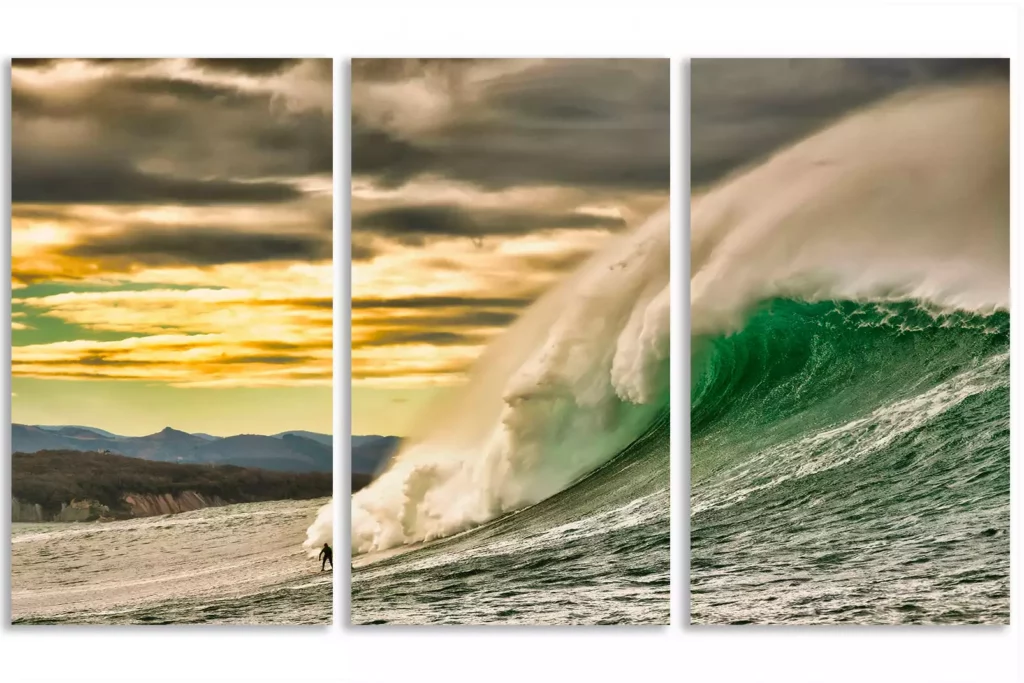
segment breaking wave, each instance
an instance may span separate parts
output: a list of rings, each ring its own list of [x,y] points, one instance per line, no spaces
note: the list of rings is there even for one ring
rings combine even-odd
[[[691,309],[692,607],[695,622],[900,622],[999,621],[1008,610],[1009,410],[1009,101],[1004,83],[906,93],[847,118],[695,196],[692,205]],[[982,574],[959,583],[955,576],[971,566]]]
[[[449,536],[550,497],[611,459],[646,431],[668,404],[669,369],[669,221],[667,208],[630,233],[615,238],[567,280],[536,302],[479,358],[467,387],[429,418],[430,426],[409,440],[383,474],[352,498],[352,550],[354,555]]]

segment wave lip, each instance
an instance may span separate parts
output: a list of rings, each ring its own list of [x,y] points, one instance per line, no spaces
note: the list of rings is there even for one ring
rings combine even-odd
[[[760,302],[776,298],[816,301],[919,300],[944,308],[986,312],[1009,309],[1009,90],[1001,83],[908,92],[849,117],[705,191],[695,191],[691,206],[691,318],[694,337],[739,330],[747,313]]]

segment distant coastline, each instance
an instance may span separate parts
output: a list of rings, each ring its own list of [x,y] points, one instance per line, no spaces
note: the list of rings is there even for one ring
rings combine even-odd
[[[196,509],[236,503],[291,499],[303,500],[330,496],[333,488],[332,474],[328,472],[284,472],[228,465],[158,462],[109,453],[61,450],[30,453],[15,452],[12,457],[12,522],[87,521],[102,521],[178,513]]]

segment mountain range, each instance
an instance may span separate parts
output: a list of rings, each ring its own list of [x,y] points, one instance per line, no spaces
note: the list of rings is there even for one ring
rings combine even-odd
[[[103,451],[152,461],[188,464],[226,464],[280,471],[303,472],[332,472],[333,436],[299,429],[267,436],[247,434],[223,437],[200,433],[189,433],[168,427],[157,433],[139,437],[121,436],[99,428],[77,425],[35,425],[11,424],[12,452],[33,453],[41,451]],[[363,487],[382,471],[403,442],[401,436],[355,435],[351,437],[352,491]]]
[[[301,472],[331,472],[333,460],[333,438],[329,435],[304,431],[290,431],[268,436],[247,434],[224,437],[188,433],[168,427],[157,433],[139,437],[120,436],[100,429],[75,425],[43,426],[11,424],[12,452],[33,453],[44,450],[87,451],[103,451],[154,461],[199,464],[226,464],[280,471]]]

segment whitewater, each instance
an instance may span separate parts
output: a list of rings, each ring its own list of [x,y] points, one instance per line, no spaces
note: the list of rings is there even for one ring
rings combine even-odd
[[[540,298],[480,356],[465,388],[431,411],[378,479],[352,496],[352,620],[357,623],[662,623],[668,622],[669,217],[667,207],[631,231],[613,237],[575,273]],[[332,533],[327,510],[308,532],[306,544],[310,552]]]
[[[856,113],[707,188],[694,192],[691,207],[691,611],[695,623],[1007,623],[1009,606],[1009,99],[1005,82],[909,91]]]

